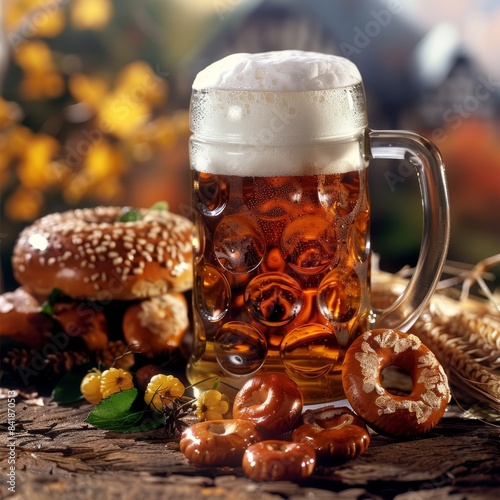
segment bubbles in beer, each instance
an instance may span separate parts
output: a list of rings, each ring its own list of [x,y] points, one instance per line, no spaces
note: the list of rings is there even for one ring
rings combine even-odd
[[[267,242],[273,245],[278,244],[279,238],[284,229],[291,219],[293,213],[296,208],[292,199],[294,193],[301,189],[300,183],[292,186],[293,178],[273,177],[267,177],[263,178],[251,178],[244,186],[243,190],[244,200],[262,229],[266,237]]]
[[[347,267],[338,267],[329,273],[323,280],[318,288],[317,299],[318,306],[322,314],[330,321],[344,323],[350,321],[357,313],[360,307],[362,290],[360,280],[355,270]]]
[[[284,337],[280,347],[280,353],[284,366],[294,375],[303,378],[317,378],[327,375],[333,368],[339,357],[340,353],[335,334],[331,329],[324,325],[318,324],[306,324],[293,330]]]
[[[335,230],[329,222],[323,218],[318,216],[304,216],[297,219],[287,226],[282,235],[281,240],[281,250],[283,257],[286,262],[294,271],[305,274],[315,274],[321,271],[331,264],[335,257],[337,246],[337,242]]]
[[[349,215],[355,210],[359,200],[360,188],[360,176],[358,171],[348,173],[319,176],[318,189],[318,195],[320,203],[329,211],[335,213],[335,215],[342,217]]]
[[[230,295],[230,290],[226,279],[216,268],[210,265],[203,265],[199,267],[196,277],[196,299],[201,315],[208,320],[213,322],[221,320],[227,312],[229,307]]]
[[[223,211],[227,203],[229,196],[229,183],[226,176],[194,171],[194,196],[200,211],[206,215],[218,215]]]
[[[245,292],[245,304],[250,314],[260,323],[269,326],[279,326],[284,325],[292,321],[301,310],[303,299],[300,285],[292,278],[284,274],[276,273],[265,273],[254,278],[247,286]]]
[[[243,215],[231,215],[224,218],[218,225],[215,231],[214,238],[214,252],[217,259],[220,264],[225,270],[235,273],[247,273],[257,268],[262,261],[264,257],[266,245],[265,240],[259,228],[247,218]]]
[[[215,336],[214,345],[216,359],[222,368],[228,372],[235,375],[247,375],[256,371],[263,364],[267,354],[267,345],[265,337],[255,328],[248,324],[238,321],[232,321],[225,324]]]

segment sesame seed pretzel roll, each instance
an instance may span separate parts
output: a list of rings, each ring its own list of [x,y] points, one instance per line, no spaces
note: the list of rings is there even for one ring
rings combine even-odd
[[[168,292],[180,292],[190,289],[192,285],[192,248],[191,239],[192,223],[185,217],[171,213],[167,210],[149,209],[135,210],[137,220],[122,221],[123,208],[118,207],[98,207],[51,214],[40,219],[22,231],[14,248],[13,266],[16,279],[35,293],[47,294],[56,287],[69,296],[78,299],[105,300],[128,300],[155,296]]]
[[[53,320],[41,312],[41,306],[38,300],[26,290],[22,286],[13,291],[4,293],[0,295],[0,336],[9,336],[34,348],[39,348],[46,339],[53,325]]]
[[[189,326],[188,311],[188,304],[183,294],[179,293],[170,293],[140,301],[127,308],[124,315],[122,324],[123,334],[127,344],[133,346],[134,350],[138,350],[143,354],[150,357],[167,352],[171,352],[180,346],[183,337]]]

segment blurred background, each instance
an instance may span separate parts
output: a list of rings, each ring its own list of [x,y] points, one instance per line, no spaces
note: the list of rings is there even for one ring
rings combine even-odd
[[[211,62],[232,52],[253,52],[294,48],[334,53],[350,58],[358,65],[365,81],[371,128],[399,128],[415,130],[436,142],[446,162],[452,213],[452,234],[449,259],[467,267],[500,252],[500,4],[499,0],[307,0],[27,0],[2,0],[0,7],[0,126],[1,290],[14,289],[10,258],[18,231],[37,218],[53,211],[100,204],[147,206],[166,199],[172,211],[189,215],[188,110],[191,84],[196,73]],[[372,241],[383,270],[393,271],[415,264],[420,242],[421,210],[417,182],[403,164],[374,161],[370,172],[373,214]]]

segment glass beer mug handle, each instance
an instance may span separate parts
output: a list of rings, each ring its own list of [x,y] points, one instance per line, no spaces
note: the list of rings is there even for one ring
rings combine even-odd
[[[430,298],[436,287],[445,262],[448,248],[450,230],[449,203],[444,167],[440,153],[434,144],[418,134],[406,131],[371,131],[368,132],[370,158],[398,159],[409,163],[415,168],[422,198],[423,218],[423,227],[421,247],[415,271],[402,294],[391,306],[385,309],[373,311],[374,320],[373,327],[390,328],[407,331],[418,317]]]

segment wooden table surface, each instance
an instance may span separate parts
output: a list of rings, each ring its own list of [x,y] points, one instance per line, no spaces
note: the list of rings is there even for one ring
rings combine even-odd
[[[179,451],[178,440],[167,439],[163,430],[137,434],[120,434],[96,429],[83,422],[92,407],[83,403],[70,406],[59,406],[48,398],[17,400],[15,407],[15,426],[14,441],[8,441],[7,399],[1,400],[0,428],[1,432],[0,462],[2,469],[1,496],[24,500],[51,499],[169,499],[266,499],[387,498],[408,499],[449,498],[500,499],[500,428],[476,419],[464,418],[464,413],[451,404],[445,416],[433,431],[418,439],[399,441],[375,434],[367,452],[353,461],[330,467],[318,467],[313,476],[298,484],[289,482],[257,483],[245,478],[241,468],[208,468],[190,465]],[[15,493],[9,492],[6,478],[9,459],[15,457]],[[7,445],[15,442],[14,457]]]

